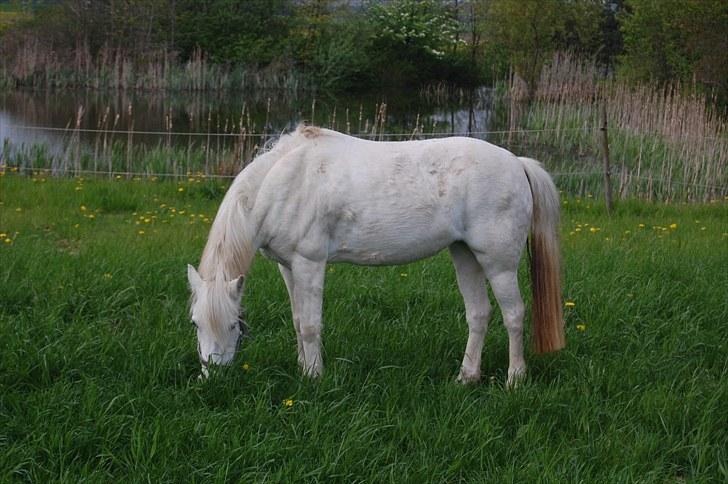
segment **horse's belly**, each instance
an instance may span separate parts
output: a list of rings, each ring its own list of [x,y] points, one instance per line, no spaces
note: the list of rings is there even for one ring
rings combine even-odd
[[[451,227],[443,224],[431,224],[423,225],[404,223],[397,226],[383,227],[375,225],[361,227],[351,230],[332,238],[329,245],[328,260],[334,262],[347,262],[365,265],[392,265],[408,263],[434,255],[458,239]]]

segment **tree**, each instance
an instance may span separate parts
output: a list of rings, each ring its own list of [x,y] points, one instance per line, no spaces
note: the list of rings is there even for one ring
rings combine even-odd
[[[525,80],[531,92],[536,85],[543,63],[550,58],[554,50],[561,49],[592,53],[598,48],[602,6],[600,0],[492,0],[488,10],[484,28],[489,50],[494,57],[505,55],[516,73]]]
[[[200,49],[209,55],[214,62],[232,62],[264,65],[283,55],[287,47],[286,41],[289,32],[292,6],[290,0],[178,0],[179,14],[177,20],[177,44],[185,57],[190,55],[195,49]]]
[[[368,10],[369,21],[373,35],[373,45],[375,56],[372,60],[380,78],[386,83],[401,84],[416,84],[436,77],[445,65],[443,61],[452,50],[453,46],[460,42],[456,35],[459,28],[458,22],[441,1],[429,0],[396,0],[390,3],[375,4]]]
[[[677,80],[689,82],[694,80],[728,98],[728,2],[720,0],[625,0],[626,8],[621,18],[625,52],[621,59],[621,72],[626,76],[642,80],[653,79],[662,82]]]

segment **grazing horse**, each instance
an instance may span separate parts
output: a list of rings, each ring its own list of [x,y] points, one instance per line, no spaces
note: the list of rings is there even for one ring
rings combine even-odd
[[[210,364],[229,364],[237,351],[245,327],[239,315],[244,279],[258,250],[277,262],[290,297],[300,365],[304,374],[316,378],[324,370],[321,352],[322,300],[326,263],[345,262],[363,265],[388,265],[409,263],[449,249],[464,302],[469,334],[458,380],[467,383],[480,379],[481,352],[491,310],[485,285],[488,280],[502,313],[509,340],[508,385],[512,385],[524,374],[523,335],[524,306],[516,280],[519,261],[531,231],[531,274],[533,289],[532,340],[535,353],[560,350],[565,343],[561,304],[560,265],[558,238],[559,200],[553,181],[537,161],[520,157],[484,141],[462,137],[400,142],[374,142],[307,125],[281,137],[270,150],[260,155],[235,178],[217,213],[197,271],[188,264],[188,278],[192,293],[191,316],[197,331],[199,357],[205,377]]]

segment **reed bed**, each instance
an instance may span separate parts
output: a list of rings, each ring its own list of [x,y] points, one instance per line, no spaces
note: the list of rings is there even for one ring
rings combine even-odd
[[[612,170],[616,185],[616,194],[621,198],[635,197],[663,201],[704,201],[722,199],[728,194],[728,132],[726,121],[720,117],[706,96],[698,92],[694,86],[643,84],[636,85],[601,75],[595,64],[580,61],[569,55],[559,54],[543,71],[530,105],[523,105],[524,91],[519,80],[511,81],[509,96],[511,126],[534,131],[512,135],[504,144],[535,154],[547,163],[551,170],[588,173],[592,180],[581,178],[563,182],[572,191],[598,193],[601,189],[600,181],[602,165],[601,136],[601,109],[606,109]]]
[[[53,49],[37,38],[17,40],[18,45],[8,45],[0,51],[0,87],[57,88],[80,88],[161,91],[169,90],[176,91],[268,90],[303,91],[313,89],[313,83],[291,65],[274,63],[262,69],[241,65],[225,65],[212,62],[202,51],[196,50],[187,61],[181,61],[175,52],[165,49],[152,49],[140,56],[120,47],[104,46],[93,56],[87,44],[81,43],[73,49]]]

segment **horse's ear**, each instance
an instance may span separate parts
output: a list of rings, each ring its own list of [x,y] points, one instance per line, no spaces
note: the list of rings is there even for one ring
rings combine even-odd
[[[242,275],[237,278],[232,280],[228,283],[231,294],[236,298],[240,298],[243,292],[245,280],[245,277]]]
[[[197,271],[192,265],[188,264],[187,269],[188,281],[190,286],[193,291],[195,291],[201,286],[203,281],[201,277]]]

